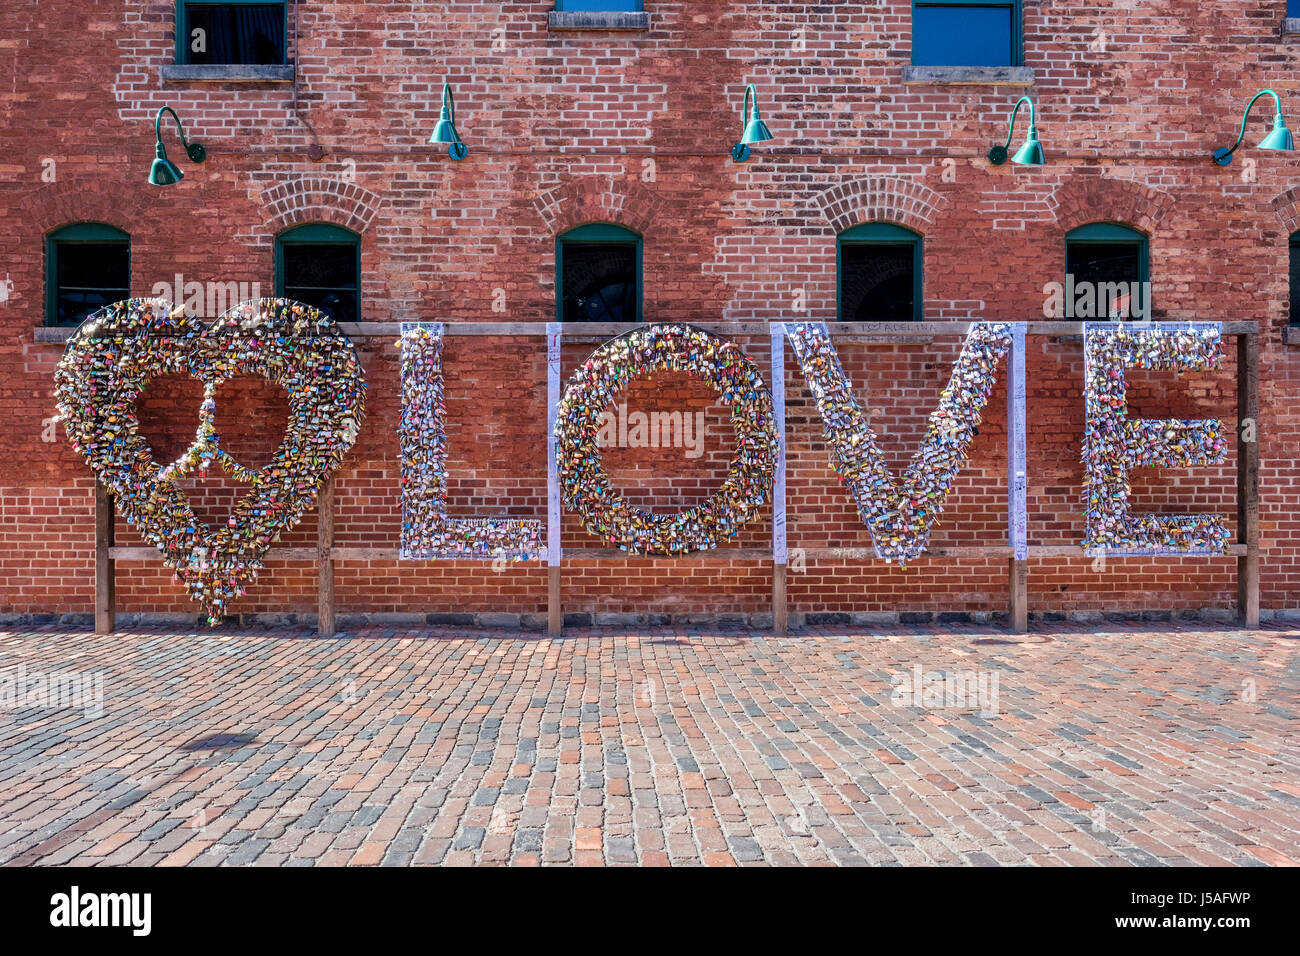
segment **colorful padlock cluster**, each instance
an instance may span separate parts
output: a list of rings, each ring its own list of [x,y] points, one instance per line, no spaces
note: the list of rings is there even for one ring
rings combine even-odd
[[[536,557],[543,551],[541,521],[503,517],[449,518],[447,506],[447,461],[446,412],[442,357],[443,332],[440,324],[404,326],[398,345],[401,358],[402,404],[399,431],[401,454],[402,514],[401,558],[410,559],[464,559],[521,561]]]
[[[56,371],[56,402],[71,442],[112,495],[117,509],[159,552],[214,624],[254,579],[267,550],[314,506],[319,490],[355,441],[364,413],[365,382],[356,350],[333,322],[311,306],[284,299],[252,300],[233,308],[211,324],[199,322],[157,300],[127,299],[106,307],[77,328]],[[269,463],[256,471],[241,465],[222,450],[215,423],[220,384],[243,374],[264,377],[286,390],[289,406],[287,430]],[[199,430],[192,446],[175,462],[161,467],[141,432],[135,403],[152,380],[167,374],[187,374],[205,383]],[[225,525],[214,530],[197,518],[179,481],[207,469],[213,461],[250,489],[237,502]]]
[[[611,546],[633,553],[676,555],[711,549],[734,535],[760,511],[769,498],[780,451],[771,394],[759,371],[736,343],[689,325],[655,325],[634,330],[599,346],[573,374],[556,411],[555,426],[557,468],[564,502],[581,517],[585,529]],[[698,505],[671,513],[657,513],[632,505],[616,491],[602,461],[598,441],[603,415],[619,392],[634,379],[664,371],[685,372],[695,376],[719,393],[722,403],[730,407],[730,421],[736,434],[737,448],[719,490]]]
[[[997,375],[997,367],[1013,342],[1010,324],[972,324],[949,380],[929,421],[921,447],[898,484],[894,481],[871,426],[856,399],[825,324],[819,323],[787,324],[787,334],[817,406],[832,455],[831,464],[845,484],[869,530],[878,556],[901,565],[920,556],[928,546],[930,534],[940,515],[955,478],[964,465]]]
[[[1223,516],[1214,514],[1134,515],[1129,512],[1130,470],[1136,467],[1180,467],[1221,464],[1225,460],[1226,438],[1219,420],[1129,419],[1125,369],[1132,367],[1180,372],[1217,369],[1221,354],[1221,327],[1214,323],[1187,324],[1121,325],[1089,323],[1085,329],[1085,429],[1082,458],[1084,469],[1085,547],[1090,553],[1143,555],[1226,553],[1231,541],[1231,530]]]

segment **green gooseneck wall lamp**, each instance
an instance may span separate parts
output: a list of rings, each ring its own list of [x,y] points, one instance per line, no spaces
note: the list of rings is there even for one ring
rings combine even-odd
[[[458,161],[465,159],[469,150],[461,140],[455,126],[455,111],[454,100],[449,84],[444,81],[440,118],[430,139],[430,144],[449,144],[448,153],[451,159]]]
[[[1276,105],[1273,129],[1258,145],[1260,149],[1292,151],[1294,147],[1292,134],[1285,124],[1279,96],[1273,90],[1262,90],[1253,97],[1246,108],[1238,138],[1231,148],[1219,148],[1213,152],[1214,161],[1221,166],[1228,166],[1232,161],[1232,155],[1244,139],[1250,111],[1256,101],[1266,95],[1272,96]]]
[[[203,163],[206,158],[206,150],[200,143],[187,141],[179,117],[171,107],[165,106],[158,110],[155,123],[156,146],[155,155],[148,178],[149,183],[156,186],[166,186],[180,181],[185,174],[167,158],[161,137],[161,123],[164,112],[170,113],[175,121],[182,144],[190,160],[197,164]]]
[[[1014,134],[1016,117],[1022,104],[1029,104],[1029,129],[1024,143],[1011,159],[1015,164],[1035,166],[1045,165],[1045,155],[1038,136],[1035,118],[1035,107],[1031,98],[1023,95],[1016,103],[1012,111],[1010,128],[1006,144],[992,147],[988,154],[989,161],[996,166],[1002,165],[1007,161],[1008,153]]]
[[[761,119],[757,102],[755,86],[751,83],[746,87],[744,103],[742,109],[742,131],[740,141],[732,147],[731,154],[734,161],[745,162],[751,154],[749,144],[767,141],[774,138],[767,126]]]

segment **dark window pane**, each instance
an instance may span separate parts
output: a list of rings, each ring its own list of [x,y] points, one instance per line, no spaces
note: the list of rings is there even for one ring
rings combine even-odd
[[[1120,298],[1119,307],[1123,309],[1125,318],[1133,317],[1132,305],[1129,296],[1134,283],[1142,282],[1144,246],[1139,242],[1098,243],[1094,242],[1069,242],[1067,246],[1067,272],[1072,278],[1076,300],[1083,283],[1092,283],[1094,301],[1100,303],[1104,300],[1112,304],[1116,293]],[[1125,290],[1108,290],[1106,286],[1122,282]],[[1145,296],[1146,292],[1141,290],[1140,295]]]
[[[357,247],[353,244],[283,243],[282,248],[283,296],[315,306],[339,322],[359,322],[359,280],[357,262]]]
[[[914,247],[912,243],[889,244],[869,244],[845,243],[841,246],[840,315],[843,321],[912,321],[915,317],[914,289],[915,285]]]
[[[919,6],[914,6],[913,29],[913,63],[917,65],[950,66],[1014,66],[1015,47],[1012,30],[1013,12],[1012,7],[952,6]]]
[[[225,5],[187,4],[189,34],[182,39],[188,62],[194,64],[281,64],[285,63],[284,44],[284,7],[278,4],[254,5]],[[195,30],[203,32],[196,38]]]
[[[58,324],[78,324],[98,308],[129,297],[129,244],[124,242],[84,243],[83,242],[56,243],[56,320]]]
[[[636,322],[638,300],[636,246],[605,243],[567,243],[563,244],[563,320],[567,322]]]
[[[1300,324],[1300,244],[1291,244],[1290,252],[1290,322],[1294,324]],[[1292,0],[1296,4],[1300,4],[1300,0]]]

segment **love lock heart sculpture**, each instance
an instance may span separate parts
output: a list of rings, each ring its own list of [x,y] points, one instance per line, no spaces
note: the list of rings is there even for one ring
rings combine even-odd
[[[118,511],[162,552],[163,559],[214,623],[254,579],[267,550],[312,507],[321,486],[354,442],[364,414],[364,378],[355,350],[333,321],[311,306],[281,298],[243,302],[210,325],[184,316],[183,308],[170,313],[160,300],[128,299],[100,309],[76,331],[56,371],[56,401],[69,438],[113,497]],[[237,375],[260,375],[285,388],[290,400],[286,434],[268,465],[258,470],[246,468],[221,449],[215,426],[216,396],[221,383]],[[135,404],[151,380],[175,372],[189,374],[205,384],[196,440],[179,460],[160,466],[140,430]],[[214,530],[198,520],[177,480],[206,470],[213,461],[251,488],[237,503],[226,525]]]

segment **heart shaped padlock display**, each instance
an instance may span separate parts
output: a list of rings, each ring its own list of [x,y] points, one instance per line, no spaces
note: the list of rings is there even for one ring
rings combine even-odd
[[[73,336],[56,371],[56,401],[69,438],[113,497],[118,511],[151,543],[215,624],[254,578],[268,549],[313,506],[320,488],[353,444],[363,417],[365,382],[354,346],[331,319],[309,305],[285,299],[263,299],[241,303],[210,324],[187,317],[182,308],[171,312],[161,300],[129,299],[109,305],[88,318]],[[222,450],[215,426],[217,391],[223,382],[237,375],[260,375],[286,389],[289,401],[288,429],[269,463],[259,470],[245,468]],[[196,439],[180,460],[159,465],[141,431],[135,404],[152,379],[181,372],[203,381],[205,392]],[[226,525],[214,530],[198,520],[178,480],[206,469],[214,462],[251,488],[236,504]]]

